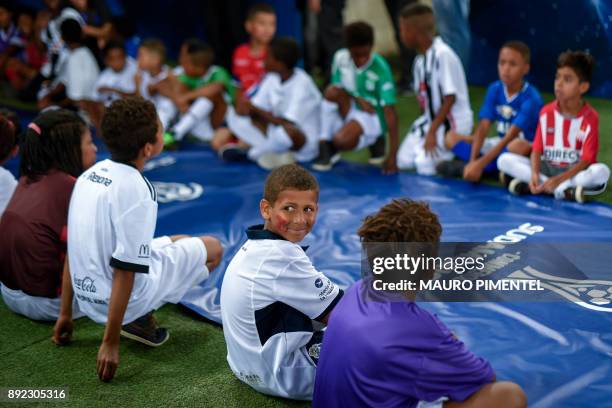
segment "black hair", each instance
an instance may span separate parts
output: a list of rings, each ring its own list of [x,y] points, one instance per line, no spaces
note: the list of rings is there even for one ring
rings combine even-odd
[[[504,43],[500,49],[507,48],[515,51],[519,53],[522,57],[524,61],[528,64],[530,63],[530,59],[531,53],[528,45],[521,41],[512,40],[514,41],[508,41]]]
[[[102,53],[104,58],[106,58],[109,52],[114,49],[118,49],[122,50],[124,54],[126,53],[124,45],[122,42],[114,40],[110,40],[105,46]]]
[[[136,159],[141,149],[148,143],[156,144],[156,136],[159,129],[158,118],[155,106],[149,101],[139,96],[135,96],[116,100],[107,108],[101,124],[102,132],[102,138],[110,151],[112,159],[123,163],[128,163]]]
[[[206,67],[210,66],[214,59],[214,52],[212,48],[208,44],[201,40],[193,38],[186,41],[187,49],[186,49],[188,57],[195,66]]]
[[[583,51],[577,51],[567,50],[559,55],[557,63],[557,68],[568,67],[572,69],[576,74],[581,82],[591,82],[593,72],[595,65],[595,60],[592,55]]]
[[[87,130],[85,122],[75,113],[64,109],[47,110],[38,115],[25,131],[21,151],[20,174],[27,177],[31,181],[35,181],[41,176],[48,173],[52,168],[77,177],[83,172],[81,145],[82,134]]]
[[[14,125],[7,117],[0,115],[0,163],[1,163],[8,159],[10,155],[17,143],[17,136]]]
[[[127,39],[134,36],[137,32],[135,24],[132,20],[125,16],[114,16],[109,20],[118,35],[123,39]]]
[[[358,21],[347,25],[344,28],[344,36],[345,46],[348,48],[366,46],[372,46],[374,43],[374,31],[371,25],[363,21]]]
[[[62,39],[67,43],[82,43],[82,28],[79,22],[72,18],[68,18],[62,22],[60,27],[61,35]]]
[[[257,3],[252,6],[248,10],[246,19],[247,21],[253,19],[258,13],[262,13],[275,15],[275,10],[273,6],[267,3]]]
[[[296,40],[290,37],[282,37],[280,38],[276,38],[272,40],[269,47],[271,53],[274,58],[280,61],[289,69],[293,69],[297,64],[300,58],[300,48]]]

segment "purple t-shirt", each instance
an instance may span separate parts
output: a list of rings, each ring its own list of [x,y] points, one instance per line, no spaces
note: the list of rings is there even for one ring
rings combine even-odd
[[[489,363],[468,350],[435,315],[421,308],[414,302],[366,299],[366,285],[360,280],[353,285],[334,309],[325,333],[317,368],[312,407],[348,407],[365,406],[388,407],[416,407],[419,401],[435,401],[444,396],[456,401],[463,401],[487,383],[493,381],[494,373]]]

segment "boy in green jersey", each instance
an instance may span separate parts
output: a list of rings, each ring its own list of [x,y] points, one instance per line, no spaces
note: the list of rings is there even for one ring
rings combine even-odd
[[[337,51],[333,59],[331,83],[325,91],[321,109],[321,120],[320,153],[313,166],[314,170],[327,171],[340,159],[340,151],[355,150],[370,147],[371,156],[370,163],[375,164],[382,163],[383,173],[392,173],[397,171],[396,159],[398,144],[397,114],[395,109],[396,99],[395,85],[389,65],[381,55],[372,51],[374,40],[374,33],[371,26],[364,22],[356,22],[345,26],[344,33],[346,48]],[[385,157],[385,142],[384,135],[388,130],[389,136],[389,151]]]

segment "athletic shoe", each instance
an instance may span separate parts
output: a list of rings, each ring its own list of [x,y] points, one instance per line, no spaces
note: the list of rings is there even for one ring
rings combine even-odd
[[[381,165],[385,158],[385,150],[386,146],[384,134],[383,136],[379,136],[375,143],[369,146],[370,156],[369,161],[368,159],[369,164],[374,165]]]
[[[527,183],[523,182],[516,178],[513,178],[509,184],[508,189],[509,192],[515,195],[525,195],[529,193],[530,191],[529,186]]]
[[[218,153],[219,157],[225,161],[232,162],[248,162],[250,161],[247,154],[247,149],[241,147],[237,144],[229,143],[219,149]]]
[[[571,187],[564,190],[564,198],[567,200],[571,201],[575,201],[579,203],[584,203],[585,201],[585,192],[583,187],[581,186],[577,186],[579,187]]]
[[[439,163],[436,167],[436,171],[439,175],[450,178],[459,178],[463,177],[463,171],[465,167],[466,163],[462,161],[458,160],[451,160],[447,161],[443,161]]]
[[[333,166],[336,163],[340,160],[340,154],[335,148],[332,142],[326,141],[320,142],[319,151],[319,155],[312,165],[313,170],[320,171],[329,171]]]
[[[177,150],[178,146],[178,144],[176,140],[175,139],[173,134],[169,132],[164,132],[163,136],[164,146],[164,150]]]
[[[499,171],[499,180],[502,185],[504,185],[504,187],[508,188],[511,181],[512,181],[512,177],[503,172]]]
[[[294,155],[290,152],[286,152],[284,153],[269,153],[265,154],[258,159],[257,160],[257,164],[264,169],[269,171],[287,164],[291,164],[295,163]]]
[[[154,317],[152,312],[150,312],[141,317],[129,324],[122,326],[120,334],[125,337],[134,340],[151,347],[159,347],[169,339],[169,333],[167,329],[160,327]]]

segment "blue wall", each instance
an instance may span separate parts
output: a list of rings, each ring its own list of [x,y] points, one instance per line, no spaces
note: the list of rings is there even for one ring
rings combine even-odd
[[[552,91],[557,57],[560,53],[568,49],[577,49],[588,50],[595,58],[597,62],[589,95],[612,98],[612,0],[531,0],[527,1],[507,0],[471,0],[471,8],[470,21],[472,33],[472,49],[470,66],[468,72],[468,81],[473,84],[487,85],[497,78],[497,57],[500,46],[507,40],[520,40],[528,44],[532,50],[531,73],[529,79],[541,90]]]

